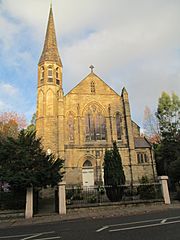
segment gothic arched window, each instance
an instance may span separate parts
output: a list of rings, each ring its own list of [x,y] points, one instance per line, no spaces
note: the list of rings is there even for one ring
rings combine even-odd
[[[121,140],[121,117],[119,112],[117,113],[116,114],[116,128],[117,136],[117,140]]]
[[[88,112],[85,117],[86,131],[86,141],[107,140],[106,139],[106,126],[105,117],[100,113],[95,110],[94,112]],[[93,110],[93,107],[92,108]]]
[[[71,114],[70,113],[68,120],[69,135],[69,141],[72,142],[74,141],[74,116]]]
[[[53,71],[52,66],[48,66],[48,82],[53,82]]]

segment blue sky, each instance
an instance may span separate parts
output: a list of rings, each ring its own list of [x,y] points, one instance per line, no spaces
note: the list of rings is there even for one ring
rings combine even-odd
[[[143,116],[145,106],[149,106],[152,110],[156,109],[158,98],[163,90],[170,93],[175,92],[179,95],[180,91],[180,29],[179,25],[180,19],[180,0],[150,0],[152,1],[141,0],[53,0],[53,8],[56,31],[59,50],[63,64],[63,86],[66,94],[89,73],[91,64],[95,65],[95,73],[98,75],[117,92],[121,93],[122,88],[125,86],[129,93],[132,116],[137,123],[142,126]],[[14,111],[25,114],[29,121],[36,108],[37,64],[42,51],[47,23],[49,11],[50,0],[0,0],[0,112],[7,111]]]

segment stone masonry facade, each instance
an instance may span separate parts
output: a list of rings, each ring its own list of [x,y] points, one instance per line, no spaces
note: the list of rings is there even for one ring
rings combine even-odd
[[[51,6],[43,51],[38,66],[37,114],[36,127],[38,137],[42,137],[43,146],[47,151],[65,159],[65,180],[68,185],[88,185],[88,181],[92,183],[93,176],[93,184],[98,184],[103,182],[103,162],[105,150],[112,148],[112,142],[116,141],[121,156],[126,179],[126,183],[138,182],[141,177],[146,175],[150,179],[154,180],[156,177],[155,165],[152,148],[146,139],[140,136],[140,130],[137,124],[132,121],[128,93],[124,87],[120,95],[117,93],[95,74],[91,65],[90,74],[84,78],[81,82],[68,93],[64,95],[62,84],[62,78],[63,66],[58,52],[55,31],[52,8]]]

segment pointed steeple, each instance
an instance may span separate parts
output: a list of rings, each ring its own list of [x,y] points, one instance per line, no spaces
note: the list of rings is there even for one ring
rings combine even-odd
[[[43,51],[39,61],[39,65],[40,64],[46,61],[52,61],[58,64],[62,67],[62,64],[58,51],[56,37],[55,29],[53,16],[52,5],[51,3],[50,7],[49,18],[48,23],[45,40]]]
[[[120,95],[128,94],[128,93],[125,87],[123,87],[122,92],[122,94]]]

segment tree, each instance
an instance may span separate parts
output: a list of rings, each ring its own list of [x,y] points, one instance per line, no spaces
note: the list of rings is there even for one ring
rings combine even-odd
[[[157,145],[155,149],[155,154],[157,169],[158,174],[161,175],[169,175],[172,171],[170,170],[171,166],[174,170],[174,161],[179,161],[180,151],[180,100],[178,96],[174,93],[170,96],[170,95],[164,92],[163,92],[160,98],[159,97],[157,112],[156,111],[156,116],[158,120],[160,132],[160,144]],[[174,180],[174,178],[172,174],[171,175],[172,180]]]
[[[4,138],[10,137],[17,138],[20,130],[26,127],[26,120],[24,115],[23,114],[19,114],[15,112],[5,112],[0,114],[0,133],[1,139],[6,139]]]
[[[34,113],[31,120],[30,125],[28,125],[26,130],[30,132],[32,132],[36,130],[36,113]]]
[[[179,184],[180,186],[180,156],[177,160],[173,161],[170,165],[169,173],[171,178],[173,178],[174,182]]]
[[[160,136],[158,124],[158,121],[154,113],[153,114],[149,107],[146,106],[144,112],[143,127],[145,136],[151,144],[158,144],[160,141]]]
[[[118,150],[116,143],[117,142],[113,142],[113,149],[111,150],[106,150],[104,158],[104,180],[106,191],[107,196],[112,202],[121,200],[122,199],[123,191],[123,186],[121,186],[125,184],[125,177],[122,164],[121,157]]]
[[[178,96],[174,93],[173,92],[172,96],[169,95],[165,92],[164,91],[159,99],[157,111],[156,115],[159,123],[159,125],[161,137],[162,140],[169,138],[170,140],[172,139],[176,139],[177,135],[179,134],[180,128],[180,100]]]
[[[12,189],[19,190],[24,190],[28,187],[45,187],[48,185],[55,186],[62,178],[64,174],[60,171],[63,166],[63,160],[58,158],[56,159],[52,154],[48,155],[43,149],[41,145],[40,139],[36,139],[35,132],[27,132],[22,129],[17,139],[9,138],[4,141],[0,141],[0,181],[9,183]]]

